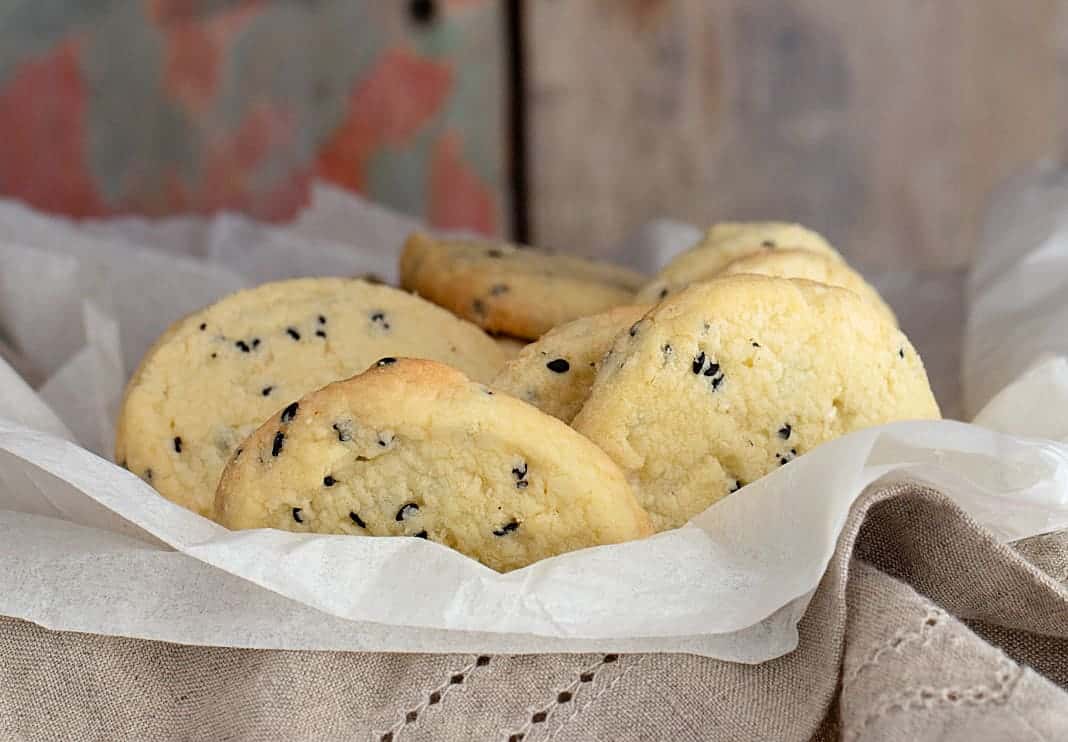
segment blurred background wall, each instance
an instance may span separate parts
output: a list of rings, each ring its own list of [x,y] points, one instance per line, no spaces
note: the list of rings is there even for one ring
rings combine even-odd
[[[155,215],[233,209],[280,221],[299,210],[313,177],[324,178],[441,226],[470,228],[594,255],[650,217],[672,217],[703,224],[723,218],[792,218],[823,231],[863,268],[956,268],[967,262],[989,192],[1000,180],[1040,158],[1062,156],[1068,130],[1068,3],[1064,0],[897,0],[881,3],[846,0],[53,0],[8,0],[0,5],[0,191],[45,209],[81,217],[133,212]]]

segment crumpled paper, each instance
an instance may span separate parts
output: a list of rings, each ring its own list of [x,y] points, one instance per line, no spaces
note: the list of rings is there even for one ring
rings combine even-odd
[[[394,278],[397,251],[414,223],[324,185],[292,228],[267,226],[236,216],[157,223],[129,220],[81,225],[46,218],[11,203],[0,203],[0,265],[15,267],[0,278],[0,334],[20,360],[46,376],[34,389],[0,361],[0,612],[54,628],[191,643],[241,647],[395,651],[561,652],[626,651],[691,652],[740,662],[761,662],[795,648],[796,626],[828,562],[851,502],[872,482],[905,476],[938,486],[1005,541],[1068,526],[1068,449],[1052,420],[1068,420],[1068,394],[1050,395],[1050,389],[1067,389],[1068,363],[1050,356],[1014,383],[978,417],[988,428],[951,421],[900,423],[864,431],[827,443],[712,507],[683,528],[640,541],[573,552],[502,575],[436,543],[418,539],[308,535],[267,530],[232,532],[164,500],[139,478],[107,461],[124,380],[149,344],[173,319],[239,287],[286,276],[370,272]],[[662,221],[648,226],[625,243],[627,256],[654,250],[662,263],[698,234],[688,226]]]

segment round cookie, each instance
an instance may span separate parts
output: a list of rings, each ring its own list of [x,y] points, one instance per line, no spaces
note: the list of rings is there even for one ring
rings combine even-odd
[[[225,463],[239,442],[276,412],[309,391],[360,372],[385,355],[421,356],[450,363],[482,381],[491,379],[506,360],[495,342],[478,328],[425,301],[397,289],[344,278],[285,280],[236,293],[173,324],[148,352],[128,384],[118,423],[115,460],[143,477],[165,497],[202,515],[210,515],[214,492]]]
[[[940,415],[921,360],[903,333],[851,291],[801,280],[738,274],[696,284],[659,304],[630,332],[619,337],[603,363],[585,405],[571,424],[620,464],[658,530],[678,527],[719,499],[823,443],[854,430],[904,419],[937,419]]]
[[[266,422],[237,451],[223,474],[216,498],[217,521],[232,529],[269,527],[293,531],[366,536],[417,536],[443,543],[497,570],[508,571],[557,554],[596,545],[616,543],[649,535],[652,527],[617,466],[593,444],[557,420],[520,401],[471,381],[455,369],[432,361],[385,358],[363,374],[313,392]]]
[[[876,309],[892,324],[897,325],[896,316],[875,289],[857,272],[842,261],[813,251],[801,249],[764,249],[729,263],[718,275],[755,274],[785,278],[799,278],[848,289],[856,294]]]
[[[697,245],[679,254],[659,271],[655,277],[638,291],[634,301],[641,303],[655,303],[693,283],[713,277],[734,260],[764,249],[804,249],[820,253],[835,259],[841,259],[836,250],[819,234],[800,225],[780,222],[728,222],[714,225]]]
[[[508,361],[518,356],[522,349],[528,345],[528,341],[506,336],[501,335],[492,337]]]
[[[408,240],[401,258],[400,269],[402,286],[493,332],[533,341],[557,325],[613,307],[631,303],[634,293],[646,280],[644,276],[621,266],[512,245],[441,240],[416,232]]]
[[[617,336],[625,332],[649,310],[650,306],[635,305],[614,308],[606,312],[578,319],[553,329],[523,350],[518,357],[507,362],[492,384],[494,388],[528,402],[545,412],[567,423],[571,422],[587,398],[601,360],[611,347]]]

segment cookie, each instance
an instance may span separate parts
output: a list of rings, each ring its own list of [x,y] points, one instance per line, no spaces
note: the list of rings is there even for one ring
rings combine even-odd
[[[545,412],[569,424],[587,398],[601,360],[611,347],[617,336],[626,331],[651,308],[643,304],[614,308],[606,312],[578,319],[553,329],[537,341],[525,347],[518,357],[508,362],[491,384],[494,388],[528,402]]]
[[[493,338],[506,359],[511,360],[518,356],[522,349],[528,345],[528,341],[501,335]]]
[[[151,483],[163,496],[202,515],[209,515],[219,474],[238,443],[273,414],[311,390],[362,371],[384,355],[421,356],[450,363],[478,379],[489,381],[506,360],[495,342],[480,329],[423,300],[396,289],[352,279],[326,278],[292,280],[266,284],[231,296],[172,325],[147,354],[128,384],[119,420],[115,450],[116,460]]]
[[[892,324],[897,325],[896,316],[874,288],[858,273],[841,260],[813,251],[801,249],[764,249],[731,262],[718,275],[732,275],[741,273],[756,274],[785,278],[799,278],[847,289],[855,293],[877,310]]]
[[[232,529],[268,527],[292,531],[365,536],[414,536],[442,543],[503,572],[567,551],[639,538],[651,534],[651,526],[618,467],[593,444],[562,423],[531,406],[472,381],[454,369],[432,361],[385,358],[363,374],[313,392],[269,420],[248,439],[226,467],[216,497],[217,521]]]
[[[655,307],[629,332],[619,337],[602,364],[586,402],[572,424],[618,463],[659,530],[677,527],[723,497],[823,443],[854,430],[905,419],[937,419],[940,415],[921,360],[907,338],[879,312],[850,291],[802,280],[739,274],[693,285]]]
[[[493,332],[533,341],[557,325],[616,306],[631,303],[634,293],[647,279],[642,275],[620,266],[513,245],[441,240],[417,232],[407,240],[400,264],[402,286]]]
[[[734,260],[765,249],[804,249],[820,253],[835,259],[841,259],[836,250],[820,235],[798,224],[775,222],[729,222],[717,224],[710,228],[701,242],[675,257],[648,283],[639,290],[635,298],[636,303],[655,303],[693,283],[713,277]]]

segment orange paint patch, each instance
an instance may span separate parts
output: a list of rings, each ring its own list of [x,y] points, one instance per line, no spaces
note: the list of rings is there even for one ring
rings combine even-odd
[[[497,217],[493,191],[481,180],[476,172],[463,160],[461,142],[459,136],[451,132],[445,134],[436,144],[431,165],[429,219],[433,226],[444,229],[468,229],[492,236],[496,231]]]
[[[249,4],[203,18],[189,17],[171,18],[161,23],[165,36],[164,86],[169,95],[195,114],[201,114],[207,111],[218,90],[220,64],[231,42],[261,10],[255,5]]]
[[[0,187],[2,194],[22,199],[38,209],[63,213],[77,217],[103,215],[109,210],[95,189],[86,160],[86,86],[79,69],[79,43],[68,39],[46,55],[22,64],[0,91]]]
[[[283,181],[264,186],[256,181],[256,176],[265,159],[273,152],[286,150],[293,146],[297,129],[296,115],[290,111],[269,105],[262,105],[251,110],[237,130],[227,135],[218,137],[208,145],[200,181],[190,186],[174,176],[168,179],[163,201],[167,211],[208,214],[228,210],[241,212],[263,220],[278,221],[292,218],[307,202],[313,173],[307,168],[290,172]],[[128,204],[134,210],[146,213],[154,212],[153,203]]]
[[[404,50],[393,50],[386,53],[351,93],[346,119],[327,141],[319,153],[317,171],[321,177],[353,190],[362,191],[366,185],[366,164],[371,155],[382,146],[401,146],[413,137],[442,107],[451,89],[452,73],[448,67]]]

